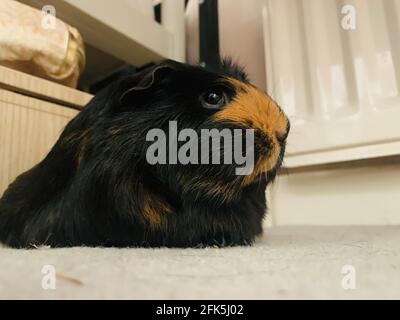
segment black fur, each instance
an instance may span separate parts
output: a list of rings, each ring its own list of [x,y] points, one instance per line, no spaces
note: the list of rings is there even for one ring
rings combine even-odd
[[[152,128],[163,128],[167,131],[168,121],[176,119],[182,128],[211,128],[238,127],[231,123],[221,124],[213,123],[209,118],[215,111],[202,109],[199,103],[199,96],[222,79],[220,74],[204,70],[198,67],[166,61],[134,75],[117,81],[96,95],[88,105],[68,124],[57,142],[44,160],[28,171],[20,175],[9,187],[0,200],[0,242],[15,247],[27,247],[44,244],[56,247],[85,245],[90,246],[168,246],[243,245],[252,243],[256,235],[262,232],[262,220],[266,210],[265,187],[274,177],[279,163],[268,173],[269,181],[262,176],[244,189],[240,184],[242,177],[234,176],[234,165],[148,165],[145,156],[148,144],[145,140],[146,132]],[[164,215],[158,227],[152,227],[143,215],[143,200],[146,196],[166,204],[173,210]],[[247,82],[243,69],[234,68],[231,62],[226,62],[219,72]],[[226,199],[223,192],[210,192],[200,185],[211,186],[217,183],[228,188],[232,198]],[[236,89],[224,83],[230,99],[234,97]]]
[[[221,62],[219,70],[214,70],[219,73],[236,79],[246,83],[250,83],[250,81],[249,77],[245,71],[243,67],[242,67],[236,63],[229,57],[225,57]]]

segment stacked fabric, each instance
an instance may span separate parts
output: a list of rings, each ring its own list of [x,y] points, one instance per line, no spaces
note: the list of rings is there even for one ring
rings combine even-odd
[[[2,0],[0,3],[0,65],[4,66],[50,80],[72,87],[76,87],[80,75],[84,69],[85,61],[85,52],[82,38],[77,29],[70,26],[56,18],[56,13],[53,7],[49,6],[45,6],[42,11],[28,6],[12,0]]]

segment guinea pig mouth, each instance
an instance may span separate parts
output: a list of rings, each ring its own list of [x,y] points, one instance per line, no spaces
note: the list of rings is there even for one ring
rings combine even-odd
[[[271,153],[271,148],[273,147],[271,139],[270,139],[264,134],[260,131],[259,130],[255,130],[254,135],[254,144],[256,155],[259,157],[265,157],[270,155]]]
[[[280,168],[282,164],[285,151],[286,140],[279,141],[275,139],[271,139],[262,132],[256,130],[254,136],[254,143],[255,163],[252,173],[244,177],[243,182],[246,185],[248,185],[266,177],[268,181],[271,180],[276,176],[276,171]]]
[[[281,149],[281,144],[275,141],[267,136],[263,133],[255,129],[254,138],[254,148],[256,163],[263,162],[265,166],[268,161],[270,167],[274,167],[278,162]],[[265,170],[270,169],[266,167]]]

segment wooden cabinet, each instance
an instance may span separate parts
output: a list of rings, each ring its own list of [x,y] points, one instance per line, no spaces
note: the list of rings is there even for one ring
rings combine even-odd
[[[27,170],[44,158],[56,141],[65,126],[91,98],[91,95],[16,71],[0,67],[0,196],[7,187],[18,175]]]

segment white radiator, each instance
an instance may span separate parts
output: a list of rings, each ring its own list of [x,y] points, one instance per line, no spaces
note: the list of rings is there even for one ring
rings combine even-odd
[[[296,167],[317,164],[400,154],[400,0],[265,0],[263,11],[267,83],[267,90],[287,112],[292,121],[292,129],[288,144],[288,151],[285,163],[286,167]]]

